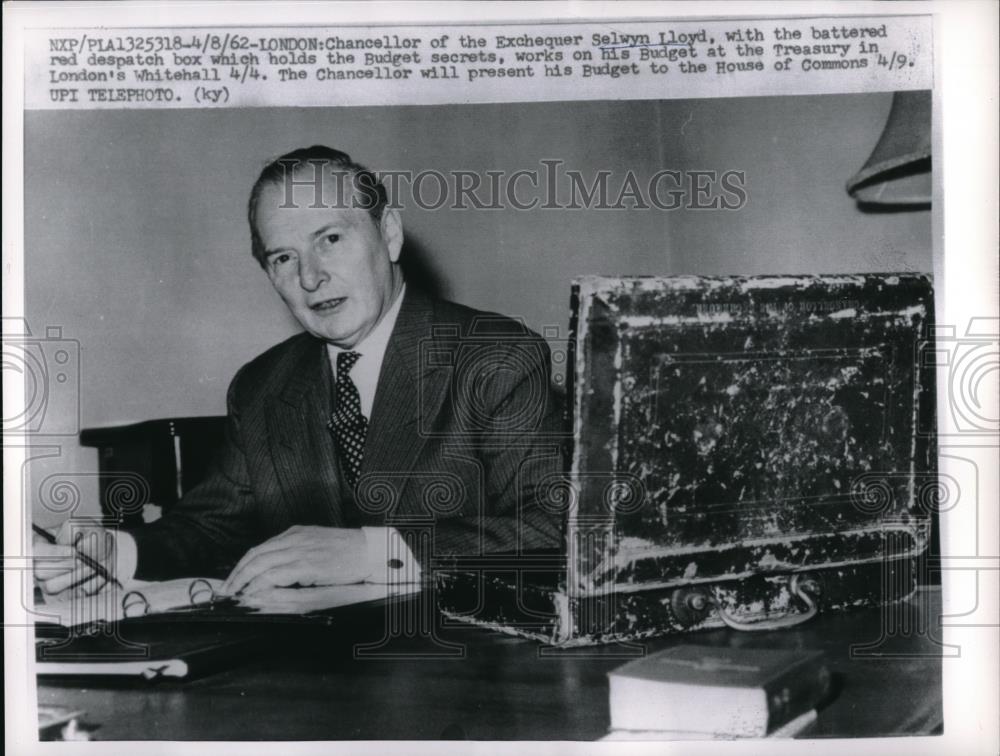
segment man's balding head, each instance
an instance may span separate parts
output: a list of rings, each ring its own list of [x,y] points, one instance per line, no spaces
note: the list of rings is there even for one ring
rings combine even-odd
[[[347,153],[322,145],[296,149],[273,160],[264,167],[253,186],[248,205],[248,218],[251,232],[252,254],[259,264],[264,267],[263,250],[257,225],[258,205],[263,188],[270,185],[285,188],[284,205],[294,201],[293,196],[297,188],[312,185],[314,189],[309,204],[335,201],[367,211],[375,223],[379,224],[388,201],[386,189],[373,172],[366,167],[353,161]],[[320,188],[319,180],[331,180],[339,187],[351,186],[354,190],[349,199],[343,191],[343,198],[326,197]]]
[[[294,316],[310,334],[348,350],[365,338],[385,315],[403,287],[403,278],[399,263],[403,237],[398,211],[387,206],[385,190],[370,171],[350,160],[347,154],[324,147],[312,147],[292,152],[268,164],[255,184],[250,198],[249,217],[253,242],[253,254]]]

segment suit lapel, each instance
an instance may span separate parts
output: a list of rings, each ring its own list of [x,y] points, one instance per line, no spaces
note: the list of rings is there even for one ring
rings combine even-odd
[[[433,302],[418,290],[408,287],[383,360],[367,435],[361,473],[390,484],[398,497],[402,496],[408,473],[412,470],[447,392],[451,372],[448,366],[433,365],[433,359],[427,359],[434,318]]]
[[[278,477],[288,505],[294,508],[302,502],[318,514],[321,522],[328,519],[335,525],[342,524],[343,518],[340,485],[337,478],[335,451],[327,423],[331,410],[332,374],[324,344],[313,340],[293,365],[288,382],[282,392],[272,399],[268,415],[268,427],[271,440],[271,451]]]

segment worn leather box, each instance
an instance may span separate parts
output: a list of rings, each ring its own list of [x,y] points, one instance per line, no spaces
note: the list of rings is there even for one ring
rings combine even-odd
[[[785,277],[581,278],[573,286],[573,343],[570,382],[573,448],[569,476],[544,482],[550,503],[565,505],[566,553],[559,566],[530,565],[449,573],[438,577],[439,601],[448,617],[563,644],[604,642],[726,625],[745,630],[776,628],[804,621],[819,611],[835,611],[902,600],[916,588],[936,497],[933,373],[921,365],[933,312],[932,287],[928,276],[908,274]]]

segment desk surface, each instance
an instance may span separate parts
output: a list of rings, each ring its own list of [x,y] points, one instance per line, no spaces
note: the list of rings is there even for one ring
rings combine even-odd
[[[100,726],[93,735],[102,740],[317,740],[368,739],[595,740],[606,734],[609,722],[607,672],[631,658],[635,646],[609,646],[553,652],[537,643],[469,627],[444,627],[437,633],[442,641],[464,646],[462,657],[433,656],[440,648],[424,641],[396,639],[381,649],[385,653],[401,652],[405,658],[355,658],[352,640],[340,634],[297,626],[279,629],[280,637],[255,658],[238,667],[193,681],[151,683],[46,678],[38,683],[39,702],[86,710],[82,722]],[[739,647],[824,649],[840,692],[803,736],[834,737],[939,733],[942,719],[940,624],[940,593],[928,588],[910,602],[882,609],[819,616],[797,628],[766,633],[741,633],[728,629],[648,641],[643,645],[650,652],[681,643]],[[412,650],[428,655],[414,658]]]

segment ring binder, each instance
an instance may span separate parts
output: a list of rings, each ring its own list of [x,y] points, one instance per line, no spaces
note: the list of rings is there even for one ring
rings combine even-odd
[[[213,603],[217,597],[215,590],[209,582],[203,578],[197,578],[190,583],[188,587],[188,595],[192,605],[205,604]]]
[[[168,609],[172,611],[191,611],[203,608],[213,608],[217,605],[231,602],[229,597],[219,596],[210,581],[204,578],[196,578],[187,585],[187,595],[189,603],[187,606],[173,606]],[[129,590],[122,598],[121,605],[123,618],[133,618],[145,616],[153,612],[153,604],[143,591],[137,590]]]
[[[321,612],[342,606],[363,605],[417,592],[421,586],[416,583],[393,586],[370,584],[319,586],[311,588],[278,588],[264,594],[248,598],[226,595],[221,592],[222,580],[207,578],[181,578],[159,582],[130,581],[121,600],[111,591],[84,598],[69,595],[40,604],[38,609],[55,618],[55,622],[42,622],[72,628],[78,634],[124,620],[139,625],[156,622],[157,618],[215,623],[221,621],[273,621],[330,623],[330,618]]]
[[[122,599],[122,609],[124,617],[129,618],[143,616],[149,612],[150,606],[149,601],[141,591],[133,590],[126,593]],[[142,607],[137,612],[134,607]]]

